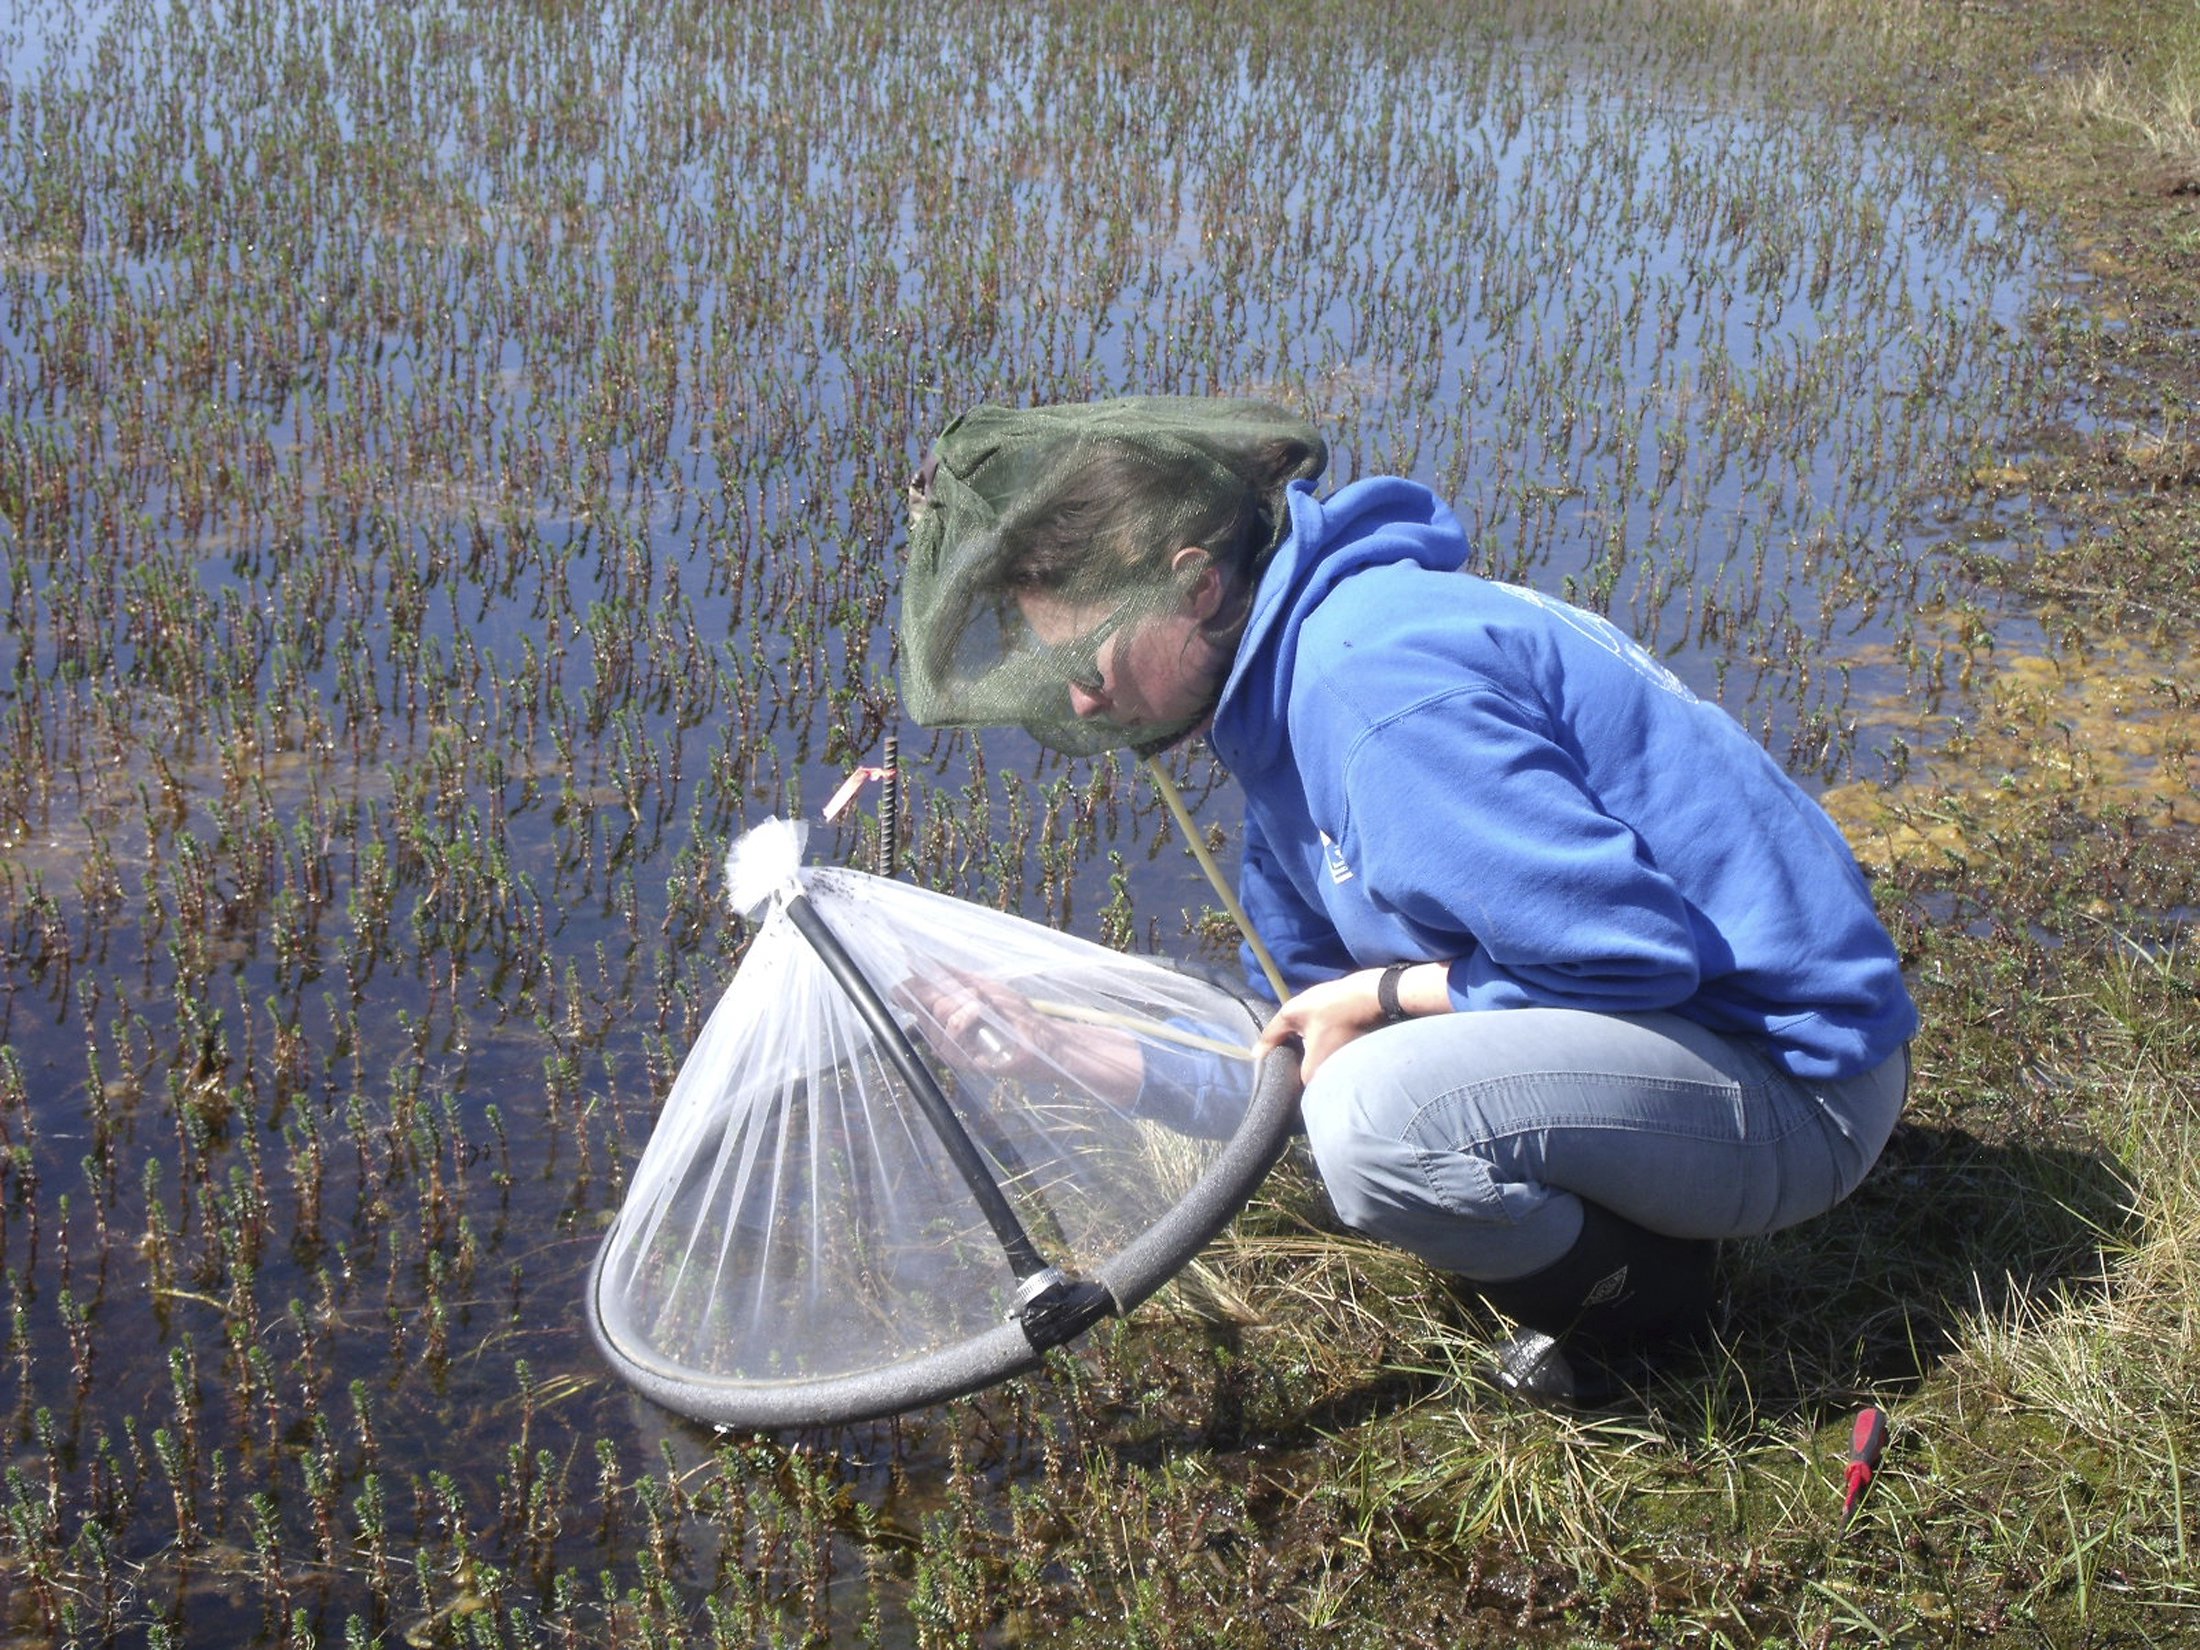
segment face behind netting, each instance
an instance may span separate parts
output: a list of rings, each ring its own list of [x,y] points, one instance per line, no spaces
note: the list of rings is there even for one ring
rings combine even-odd
[[[1208,563],[1179,602],[1158,612],[1141,613],[1101,603],[1080,603],[1056,591],[1026,590],[1016,596],[1021,616],[1066,688],[1072,713],[1081,720],[1110,722],[1135,738],[1163,734],[1170,729],[1197,730],[1209,717],[1230,661],[1229,651],[1212,640],[1206,627],[1222,603],[1221,574]]]

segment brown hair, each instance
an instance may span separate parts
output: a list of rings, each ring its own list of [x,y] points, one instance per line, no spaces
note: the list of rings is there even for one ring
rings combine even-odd
[[[1152,446],[1103,437],[1080,455],[1074,473],[1045,493],[1045,502],[1005,533],[1003,590],[1011,594],[1039,591],[1082,600],[1114,595],[1130,584],[1156,585],[1174,578],[1170,564],[1182,548],[1198,547],[1224,575],[1225,600],[1207,635],[1219,645],[1232,644],[1244,624],[1257,575],[1281,537],[1276,517],[1285,484],[1317,462],[1318,446],[1286,439],[1267,441],[1229,469],[1241,485],[1223,490],[1214,487],[1215,458],[1190,448],[1157,452]]]

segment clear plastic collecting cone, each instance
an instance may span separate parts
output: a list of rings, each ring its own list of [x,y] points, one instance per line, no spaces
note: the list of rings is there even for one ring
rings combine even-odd
[[[764,912],[748,954],[679,1073],[590,1279],[591,1320],[599,1345],[622,1374],[666,1407],[719,1424],[760,1427],[832,1423],[890,1413],[979,1388],[1027,1367],[1102,1311],[1128,1311],[1182,1265],[1242,1206],[1281,1150],[1297,1111],[1296,1057],[1250,1058],[1258,1012],[1231,990],[1153,960],[1125,955],[984,907],[856,871],[798,867],[801,838],[777,821],[738,844],[731,866],[737,904]],[[1066,1299],[1090,1304],[1066,1318],[1045,1309]]]

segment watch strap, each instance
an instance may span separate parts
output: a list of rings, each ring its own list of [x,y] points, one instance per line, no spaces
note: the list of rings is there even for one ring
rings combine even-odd
[[[1412,964],[1400,962],[1385,966],[1378,979],[1377,988],[1378,1004],[1385,1024],[1397,1023],[1409,1017],[1400,999],[1399,984],[1401,977]]]

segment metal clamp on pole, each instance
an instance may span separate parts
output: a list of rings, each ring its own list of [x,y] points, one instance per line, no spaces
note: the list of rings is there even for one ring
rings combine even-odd
[[[1020,1324],[1034,1348],[1042,1351],[1073,1338],[1101,1318],[1116,1312],[1116,1303],[1110,1291],[1098,1281],[1076,1279],[1055,1266],[1023,1279],[1011,1317]]]

